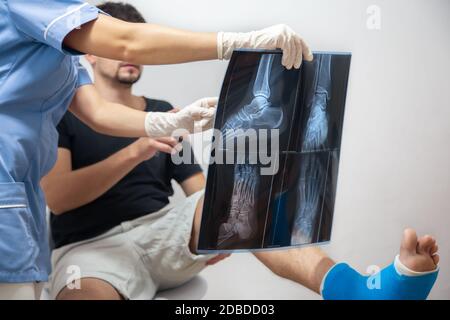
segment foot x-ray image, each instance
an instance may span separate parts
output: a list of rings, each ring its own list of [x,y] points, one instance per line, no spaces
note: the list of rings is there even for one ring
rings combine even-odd
[[[224,80],[215,121],[215,131],[211,156],[224,161],[212,161],[209,167],[198,247],[198,252],[202,253],[222,251],[255,250],[304,245],[330,241],[335,197],[347,86],[351,57],[350,53],[327,53],[315,52],[313,62],[304,61],[300,69],[288,70],[281,65],[282,52],[278,51],[260,51],[240,50],[234,52]]]

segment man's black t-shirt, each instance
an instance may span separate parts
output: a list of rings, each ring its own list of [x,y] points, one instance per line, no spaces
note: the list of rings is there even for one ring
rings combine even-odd
[[[161,152],[150,159],[139,164],[114,186],[94,201],[76,209],[64,213],[60,215],[51,214],[51,228],[54,245],[57,248],[71,243],[88,239],[99,235],[118,225],[122,222],[134,219],[159,210],[169,203],[169,198],[173,193],[171,179],[181,182],[193,175],[202,171],[197,164],[185,164],[175,165],[172,161],[170,155]],[[58,126],[59,135],[59,147],[71,150],[72,169],[76,170],[102,161],[137,140],[135,139],[111,137],[94,132],[74,116],[68,112]],[[171,110],[172,106],[168,103],[160,100],[147,99],[146,111],[158,111],[163,112]]]

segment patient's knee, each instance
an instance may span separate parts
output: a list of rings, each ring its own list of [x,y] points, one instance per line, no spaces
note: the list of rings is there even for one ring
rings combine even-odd
[[[80,280],[80,285],[79,289],[70,289],[66,287],[59,293],[56,299],[59,300],[122,300],[123,298],[119,293],[112,285],[105,281],[99,279],[89,278],[84,278]]]
[[[202,196],[197,203],[192,226],[191,234],[191,238],[189,246],[190,250],[192,253],[196,253],[199,234],[201,221],[202,213],[203,206],[204,196]]]

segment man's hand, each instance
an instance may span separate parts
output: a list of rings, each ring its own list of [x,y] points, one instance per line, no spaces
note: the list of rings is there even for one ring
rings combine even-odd
[[[136,159],[141,162],[148,160],[154,156],[158,152],[162,152],[170,154],[174,154],[180,151],[181,146],[175,138],[170,137],[166,137],[155,139],[144,137],[146,138],[141,138],[132,144],[128,146],[129,151],[132,158]]]
[[[283,24],[279,24],[262,30],[245,33],[237,33],[219,32],[217,37],[218,55],[218,59],[229,59],[234,49],[281,49],[283,52],[282,65],[291,70],[292,67],[299,68],[303,59],[310,61],[314,58],[310,49],[303,39],[288,26]]]

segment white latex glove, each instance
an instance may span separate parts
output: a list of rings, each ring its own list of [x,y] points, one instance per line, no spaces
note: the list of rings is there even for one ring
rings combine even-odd
[[[171,136],[176,129],[184,129],[193,134],[195,128],[199,127],[202,130],[210,129],[212,126],[218,100],[215,96],[214,98],[205,98],[198,100],[175,113],[161,112],[148,112],[145,121],[145,129],[148,136],[153,138]]]
[[[302,58],[308,61],[312,61],[313,55],[310,49],[303,39],[288,26],[283,24],[279,24],[262,30],[245,33],[237,33],[219,32],[217,38],[218,59],[230,59],[234,49],[283,49],[282,65],[289,69],[293,67],[298,69],[301,66]]]

